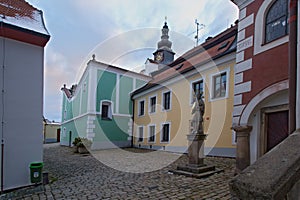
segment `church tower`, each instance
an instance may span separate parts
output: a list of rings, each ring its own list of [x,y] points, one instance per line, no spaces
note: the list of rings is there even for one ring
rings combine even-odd
[[[168,36],[169,29],[167,23],[168,22],[165,22],[163,27],[162,30],[161,40],[157,43],[157,50],[153,53],[154,57],[154,61],[159,64],[167,65],[174,61],[174,56],[175,54],[171,48],[173,42],[169,41],[169,34]]]

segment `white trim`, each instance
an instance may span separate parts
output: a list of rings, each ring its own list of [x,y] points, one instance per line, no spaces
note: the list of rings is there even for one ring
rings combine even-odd
[[[79,114],[79,116],[82,112],[82,97],[83,93],[83,89],[81,86],[80,91],[80,97],[79,101],[80,99],[79,108],[79,112],[78,110]]]
[[[234,79],[234,84],[238,84],[243,82],[243,73],[237,73],[239,74],[235,74]]]
[[[139,138],[137,140],[138,143],[143,143],[144,141],[144,137],[145,131],[144,130],[144,126],[137,126],[137,131],[138,129],[137,134],[137,136],[135,137]],[[143,132],[142,137],[142,141],[139,141],[140,135],[140,128],[142,128]]]
[[[90,67],[89,74],[89,75],[88,94],[85,95],[88,95],[87,110],[89,112],[94,112],[96,111],[96,107],[97,87],[97,72],[96,68],[92,67]]]
[[[251,36],[243,40],[238,42],[237,45],[237,50],[235,51],[239,52],[244,50],[253,46],[253,36]]]
[[[147,139],[148,137],[147,141],[148,143],[152,143],[150,144],[156,143],[156,124],[149,124],[148,127],[148,132],[147,137],[148,135]],[[153,126],[154,126],[154,141],[153,142],[148,140],[150,140],[150,127]]]
[[[240,105],[238,106],[234,106],[233,111],[233,116],[240,116],[243,111],[243,110],[245,107],[245,105]]]
[[[246,82],[245,82],[234,86],[234,93],[235,95],[238,94],[249,92],[251,91],[251,88],[252,82],[250,81]]]
[[[149,114],[153,114],[157,112],[157,105],[158,101],[157,94],[153,95],[148,97],[148,112]],[[154,97],[156,98],[155,111],[153,112],[151,112],[151,98],[155,98]]]
[[[236,133],[233,129],[232,132],[232,145],[236,145]]]
[[[235,65],[235,74],[246,71],[247,70],[252,69],[252,58],[248,59]]]
[[[258,11],[256,15],[255,23],[254,40],[254,48],[253,55],[256,55],[263,52],[273,48],[280,45],[288,42],[289,41],[289,37],[288,35],[281,38],[275,40],[269,43],[265,44],[264,43],[264,36],[265,32],[263,31],[265,27],[265,16],[266,12],[271,4],[275,1],[272,0],[264,0]]]
[[[136,78],[133,78],[133,90],[134,92],[137,88],[136,87]]]
[[[171,129],[171,122],[168,121],[166,122],[161,123],[160,139],[160,143],[163,144],[169,144],[170,143]],[[168,139],[170,140],[166,141],[162,141],[163,135],[163,125],[164,125],[167,124],[169,125],[169,132],[168,135],[169,133]]]
[[[215,69],[219,67],[218,66],[222,65],[226,65],[228,63],[234,62],[234,59],[235,61],[237,55],[236,52],[234,52],[230,54],[222,57],[216,60],[210,60],[206,63],[203,64],[199,66],[195,69],[188,72],[183,75],[180,75],[176,77],[158,84],[158,85],[153,87],[149,89],[134,95],[132,99],[136,99],[148,94],[156,91],[167,86],[177,82],[183,79],[188,79],[188,78],[193,76],[196,74],[201,74],[211,69]]]
[[[252,111],[253,111],[258,104],[268,97],[280,91],[285,90],[289,88],[289,81],[287,80],[285,80],[274,84],[269,87],[264,89],[264,90],[259,93],[253,98],[251,100],[247,105],[244,110],[241,116],[240,120],[240,124],[243,125],[247,124]]]
[[[107,72],[111,72],[117,74],[121,74],[122,76],[124,75],[131,78],[138,78],[142,80],[149,81],[152,79],[150,76],[145,75],[141,74],[131,71],[125,70],[127,69],[123,69],[120,67],[115,67],[108,64],[103,63],[96,61],[91,60],[88,64],[91,65],[96,68]]]
[[[81,118],[87,116],[92,118],[89,119],[88,117],[88,120],[95,120],[96,118],[95,116],[97,115],[101,115],[101,113],[99,112],[89,112],[82,114],[76,117],[63,122],[60,124],[62,125],[70,122]],[[132,115],[124,114],[118,114],[114,113],[113,116],[128,117],[130,117],[131,119]],[[91,115],[92,115],[94,116],[90,116]],[[87,123],[89,123],[88,121]]]
[[[145,103],[146,105],[146,100],[145,99],[141,99],[139,100],[138,101],[138,117],[146,116],[145,115],[146,111],[146,107]],[[144,101],[144,111],[143,115],[140,115],[141,107],[140,106],[140,102],[141,102]]]
[[[127,114],[113,113],[113,116],[116,117],[128,117],[132,118],[132,115]],[[97,115],[101,115],[101,113],[100,112],[96,112],[91,114]]]
[[[245,29],[244,29],[240,31],[239,30],[237,37],[237,42],[239,42],[244,39],[245,39]]]
[[[236,63],[238,63],[244,61],[244,51],[240,51],[242,52],[236,53]]]
[[[242,8],[244,9],[240,9],[239,16],[239,20],[241,20],[246,17],[247,8]]]
[[[120,74],[116,74],[116,84],[115,89],[116,95],[115,99],[116,98],[115,102],[116,100],[116,109],[115,113],[119,113],[119,109],[120,93]]]
[[[172,110],[172,90],[170,89],[166,90],[163,90],[161,93],[161,111],[163,112],[167,112]],[[170,105],[169,107],[171,108],[167,109],[164,109],[164,94],[170,92]]]
[[[239,124],[239,122],[240,116],[235,116],[237,117],[233,117],[233,119],[232,124],[235,125]]]
[[[252,12],[252,14],[248,16],[240,21],[239,22],[238,27],[238,31],[240,31],[244,29],[253,24],[254,20],[254,15]]]
[[[234,105],[238,105],[242,104],[242,94],[238,94],[240,95],[235,95],[234,98]]]
[[[74,118],[67,120],[60,124],[62,125],[66,124],[75,120],[79,119],[88,115],[93,114],[91,113],[87,113],[80,115]]]
[[[230,83],[229,85],[230,78],[229,80],[230,74],[230,67],[229,67],[225,69],[213,74],[210,74],[210,91],[209,100],[210,102],[214,101],[228,98]],[[226,87],[225,96],[223,97],[213,97],[214,93],[214,78],[219,75],[220,75],[225,72],[226,74]]]
[[[200,77],[202,78],[198,78],[190,81],[190,105],[194,104],[193,103],[192,100],[193,102],[193,84],[197,82],[202,81],[203,83],[203,99],[205,96],[205,77]]]

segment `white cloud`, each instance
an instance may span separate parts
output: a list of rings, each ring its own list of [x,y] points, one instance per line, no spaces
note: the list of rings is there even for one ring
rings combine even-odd
[[[223,30],[237,19],[237,9],[230,1],[218,0],[213,1],[209,0],[189,0],[185,1],[179,0],[153,0],[149,1],[133,0],[87,0],[53,0],[49,1],[35,0],[27,0],[34,6],[43,11],[47,27],[51,35],[51,41],[46,45],[45,64],[45,116],[51,119],[57,120],[60,115],[61,92],[60,89],[65,82],[69,86],[77,81],[75,78],[86,65],[86,60],[91,58],[91,54],[95,52],[97,59],[109,62],[121,66],[134,69],[138,66],[143,64],[147,57],[152,57],[152,49],[155,50],[157,43],[160,39],[160,30],[163,26],[165,15],[170,29],[170,39],[173,43],[173,49],[178,56],[193,46],[193,39],[195,34],[190,34],[196,30],[195,19],[206,25],[204,29],[199,32],[202,39],[210,35],[215,35]],[[94,48],[99,45],[97,50]]]

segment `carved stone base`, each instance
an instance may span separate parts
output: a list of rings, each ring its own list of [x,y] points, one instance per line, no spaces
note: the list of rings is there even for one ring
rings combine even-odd
[[[223,170],[215,168],[215,166],[211,165],[207,165],[203,164],[202,166],[193,166],[189,165],[183,166],[178,166],[176,170],[169,170],[169,172],[179,175],[183,175],[188,177],[201,178],[205,178],[214,174],[217,173],[223,172]]]

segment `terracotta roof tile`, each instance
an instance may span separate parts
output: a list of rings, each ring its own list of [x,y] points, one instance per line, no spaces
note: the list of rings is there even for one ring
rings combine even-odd
[[[0,0],[0,21],[5,23],[8,24],[29,30],[37,32],[42,34],[49,35],[49,34],[44,24],[42,11],[39,10],[35,8],[24,0]]]
[[[0,12],[2,16],[17,17],[28,17],[32,19],[33,19],[33,12],[37,10],[37,9],[30,5],[30,4],[23,0],[1,0],[0,3]]]

